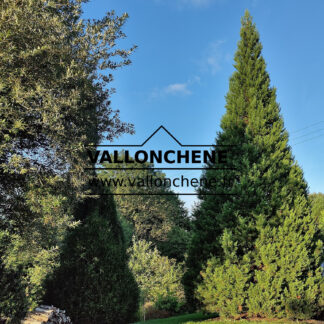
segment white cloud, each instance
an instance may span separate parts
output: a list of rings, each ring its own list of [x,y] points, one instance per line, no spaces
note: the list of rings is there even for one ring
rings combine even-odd
[[[183,8],[187,6],[191,7],[202,8],[208,7],[214,3],[220,3],[227,0],[154,0],[155,3],[160,4],[170,4],[178,6],[179,8]]]
[[[160,88],[155,88],[151,93],[150,98],[154,98],[161,97],[168,95],[176,95],[187,96],[192,94],[192,91],[190,90],[190,86],[196,83],[200,83],[200,78],[199,76],[195,76],[185,81],[187,82],[179,83],[172,83],[164,87]]]
[[[209,72],[214,75],[215,74],[221,69],[222,65],[223,62],[228,60],[228,54],[224,55],[222,47],[225,41],[219,40],[210,43],[207,48],[204,52],[201,59],[200,60],[200,65],[203,72]]]
[[[194,5],[192,6],[199,7],[205,7],[209,5],[214,1],[212,0],[180,0],[180,3],[185,4]]]
[[[166,87],[165,88],[164,90],[166,94],[173,94],[190,95],[191,93],[191,92],[188,88],[188,84],[186,83],[174,83],[176,84],[171,84]]]

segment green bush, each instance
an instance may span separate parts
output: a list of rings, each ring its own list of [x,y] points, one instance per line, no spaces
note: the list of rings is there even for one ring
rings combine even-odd
[[[25,293],[26,287],[22,279],[22,272],[10,270],[5,268],[5,267],[0,260],[0,319],[5,318],[10,318],[12,321],[12,323],[20,323],[20,319],[24,316],[28,309],[28,301]]]
[[[162,296],[165,297],[171,294],[180,300],[184,298],[183,288],[181,284],[181,278],[183,274],[182,264],[177,264],[175,260],[161,255],[157,248],[153,248],[151,243],[143,240],[136,241],[134,237],[132,246],[128,251],[130,256],[129,261],[129,267],[134,275],[143,297],[145,301],[156,302],[158,298]]]
[[[166,296],[161,295],[159,296],[154,304],[154,307],[159,310],[164,310],[169,312],[173,314],[178,314],[181,309],[183,305],[183,303],[180,303],[178,299],[178,298],[171,294],[167,294]]]
[[[262,316],[282,318],[286,317],[294,319],[308,319],[314,317],[319,312],[320,286],[323,281],[320,267],[314,269],[314,265],[319,264],[321,257],[323,244],[320,240],[316,242],[312,241],[316,231],[312,215],[302,215],[305,208],[306,201],[300,198],[296,200],[296,210],[292,211],[287,208],[283,208],[282,213],[285,217],[283,224],[274,229],[268,226],[261,230],[260,235],[256,242],[256,250],[257,254],[256,263],[256,267],[253,274],[254,278],[250,285],[247,305],[252,316]]]
[[[313,243],[308,239],[313,237],[316,229],[312,224],[313,220],[311,215],[306,215],[299,217],[304,209],[306,201],[298,198],[295,211],[282,210],[285,219],[282,225],[275,228],[267,226],[260,231],[260,237],[256,240],[254,251],[240,259],[236,255],[238,246],[232,242],[233,236],[226,230],[222,238],[222,246],[226,260],[222,263],[213,258],[208,261],[206,269],[201,272],[202,280],[197,289],[197,296],[208,312],[218,312],[221,316],[230,317],[238,317],[243,314],[247,314],[252,317],[307,319],[320,315],[322,302],[321,297],[323,286],[323,280],[320,268],[313,269],[313,263],[318,264],[322,252],[322,242]],[[310,243],[314,244],[313,249],[309,249]]]
[[[316,318],[322,320],[324,320],[324,279],[321,283],[320,288],[321,292],[319,302],[319,306]]]
[[[98,200],[89,197],[78,208],[78,216],[83,223],[68,234],[61,255],[61,265],[49,281],[46,302],[66,310],[74,323],[92,323],[103,324],[128,323],[133,320],[138,309],[138,289],[134,278],[127,265],[126,249],[121,227],[117,219],[115,207],[112,198],[102,197]]]
[[[234,317],[246,312],[245,306],[247,295],[246,287],[248,287],[249,269],[247,265],[240,267],[236,264],[232,264],[228,261],[221,265],[219,263],[214,257],[207,262],[206,270],[201,272],[203,279],[202,283],[198,286],[197,293],[197,297],[203,304],[206,310],[211,313],[219,313],[220,316],[229,317]]]

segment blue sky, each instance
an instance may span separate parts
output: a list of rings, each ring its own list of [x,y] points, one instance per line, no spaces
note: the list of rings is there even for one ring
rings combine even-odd
[[[126,12],[131,15],[124,28],[127,38],[118,44],[126,48],[136,43],[139,47],[132,56],[132,65],[115,72],[113,86],[117,91],[112,98],[112,107],[120,110],[122,120],[134,123],[136,135],[124,135],[113,144],[137,144],[143,142],[158,126],[163,125],[168,129],[184,144],[212,144],[220,125],[220,120],[225,111],[224,107],[229,78],[233,71],[233,58],[239,38],[240,21],[245,9],[250,11],[260,33],[264,56],[273,86],[277,87],[277,99],[280,104],[286,128],[290,134],[290,142],[295,157],[303,169],[311,192],[324,192],[324,108],[323,98],[324,90],[324,63],[323,19],[324,1],[278,0],[267,1],[262,0],[93,0],[84,5],[84,17],[100,18],[104,13],[113,9],[119,14]],[[170,140],[166,135],[161,133],[152,144],[164,147],[170,144]],[[183,197],[188,207],[192,205],[195,197]],[[190,175],[200,175],[194,172]]]

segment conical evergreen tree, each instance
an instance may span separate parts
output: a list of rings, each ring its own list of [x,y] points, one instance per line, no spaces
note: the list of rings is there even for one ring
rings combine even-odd
[[[321,242],[317,240],[318,229],[311,217],[307,193],[307,185],[303,177],[303,172],[294,160],[288,142],[288,137],[276,98],[276,91],[271,85],[265,62],[261,54],[262,46],[259,40],[259,35],[250,15],[247,11],[243,17],[238,48],[234,58],[236,70],[230,79],[229,91],[226,97],[226,112],[221,121],[221,130],[216,139],[216,145],[237,145],[230,157],[228,166],[233,167],[237,171],[228,171],[205,169],[204,177],[221,179],[225,176],[237,178],[232,184],[210,188],[204,187],[200,188],[201,203],[195,214],[194,232],[187,262],[187,271],[183,279],[188,303],[193,306],[198,301],[194,298],[197,285],[204,278],[198,292],[199,299],[209,310],[220,311],[225,315],[235,315],[248,312],[255,315],[280,317],[285,316],[303,317],[293,310],[299,307],[299,311],[307,317],[314,313],[318,296],[318,288],[320,279],[319,256],[321,249]],[[219,193],[223,190],[237,195],[221,196],[203,195],[207,193]],[[211,256],[215,257],[209,264],[205,273],[199,274]],[[223,283],[212,286],[212,281],[217,278]],[[242,278],[240,284],[234,284],[233,278]]]
[[[68,233],[61,255],[60,266],[54,274],[48,281],[48,292],[44,301],[66,310],[68,315],[72,318],[73,323],[97,323],[103,324],[128,323],[135,319],[138,306],[139,291],[135,279],[128,267],[128,262],[122,229],[119,223],[113,198],[108,195],[97,199],[90,197],[81,202],[76,211],[76,217],[81,221],[80,225]]]

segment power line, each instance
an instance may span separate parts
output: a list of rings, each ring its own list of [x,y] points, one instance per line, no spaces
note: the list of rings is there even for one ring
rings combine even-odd
[[[305,127],[292,132],[289,134],[294,134],[309,128],[319,124],[324,123],[324,121],[319,121],[317,122],[312,124]]]
[[[322,137],[324,134],[322,134],[317,136],[316,136],[305,140],[297,143],[293,143],[292,145],[297,145],[311,140],[317,138]]]
[[[297,139],[302,139],[309,136],[310,135],[315,133],[315,134],[324,130],[324,128],[320,128],[312,131],[305,134],[299,135],[295,137],[293,137],[289,140],[295,141]],[[323,123],[324,123],[324,121],[322,120],[304,127],[295,131],[294,131],[289,134],[294,134],[299,133],[312,127],[317,126]],[[314,136],[310,138],[306,138],[305,140],[295,143],[292,143],[292,145],[296,145],[304,143],[320,137],[324,136],[324,135],[322,132],[321,134]]]
[[[297,138],[302,138],[311,134],[316,133],[320,131],[323,131],[324,129],[324,128],[320,128],[322,129],[318,129],[308,133],[302,135],[296,136],[298,137],[293,137],[292,140],[299,139]]]

